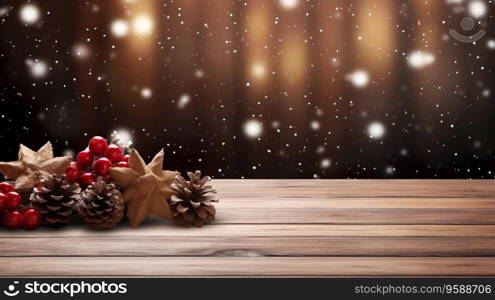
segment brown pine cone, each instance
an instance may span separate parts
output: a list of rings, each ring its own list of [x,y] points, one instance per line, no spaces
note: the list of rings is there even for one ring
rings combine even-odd
[[[67,180],[65,175],[48,175],[43,177],[38,186],[33,189],[29,199],[32,206],[40,211],[43,223],[48,224],[66,224],[70,222],[75,212],[75,206],[76,200],[81,190],[77,183],[71,183]]]
[[[87,224],[95,229],[110,229],[120,222],[124,215],[125,204],[121,193],[115,184],[110,183],[108,184],[100,177],[96,182],[90,185],[87,189],[82,192],[78,201],[78,209],[82,220]]]
[[[192,225],[200,227],[210,222],[215,218],[216,210],[212,203],[220,201],[215,187],[205,184],[211,180],[209,176],[201,177],[201,172],[199,171],[194,172],[196,173],[188,172],[189,181],[185,180],[182,176],[178,175],[171,186],[175,193],[169,200],[170,207],[172,212],[174,223],[188,227]]]

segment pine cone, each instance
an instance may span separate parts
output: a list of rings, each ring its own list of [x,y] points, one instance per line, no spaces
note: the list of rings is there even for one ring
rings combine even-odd
[[[182,176],[178,175],[171,186],[175,193],[169,200],[170,207],[172,212],[174,223],[188,227],[192,225],[199,227],[210,222],[215,218],[216,210],[212,203],[213,202],[218,202],[219,198],[216,189],[210,185],[205,184],[211,180],[211,178],[207,176],[201,178],[201,171],[196,171],[195,173],[189,172],[187,173],[190,181],[186,181]]]
[[[70,222],[75,212],[75,202],[81,190],[77,183],[71,183],[67,180],[65,175],[48,175],[43,177],[41,181],[37,187],[34,187],[29,199],[32,206],[40,211],[43,223],[48,224],[66,224]]]
[[[110,183],[108,184],[100,177],[98,180],[81,193],[78,203],[79,204],[78,209],[82,220],[95,229],[109,229],[115,226],[123,218],[125,205],[122,195],[115,184]]]

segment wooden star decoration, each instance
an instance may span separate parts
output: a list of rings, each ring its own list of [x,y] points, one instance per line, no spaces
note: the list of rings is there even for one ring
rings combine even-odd
[[[21,144],[18,154],[18,160],[10,162],[0,162],[0,172],[8,179],[15,179],[15,190],[24,191],[30,190],[40,181],[42,176],[50,174],[50,175],[54,174],[59,175],[64,173],[72,160],[72,156],[54,157],[53,152],[53,148],[50,142],[48,142],[37,151],[34,151],[27,147]]]
[[[167,171],[163,170],[164,152],[162,149],[147,166],[137,150],[133,149],[129,152],[129,162],[130,168],[112,168],[110,172],[112,177],[124,190],[123,197],[127,207],[127,213],[131,226],[136,227],[150,214],[167,219],[171,219],[171,212],[168,204],[168,200],[174,193],[170,186],[177,175],[177,172]]]

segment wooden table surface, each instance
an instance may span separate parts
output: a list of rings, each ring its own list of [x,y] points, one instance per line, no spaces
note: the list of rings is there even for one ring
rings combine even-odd
[[[176,227],[163,220],[151,220],[137,229],[131,229],[125,223],[114,230],[104,232],[87,230],[81,225],[73,225],[60,229],[43,228],[30,232],[0,230],[0,276],[482,276],[495,275],[495,182],[487,180],[468,181],[458,180],[216,180],[215,184],[220,193],[221,201],[217,207],[217,218],[214,224],[198,229]]]

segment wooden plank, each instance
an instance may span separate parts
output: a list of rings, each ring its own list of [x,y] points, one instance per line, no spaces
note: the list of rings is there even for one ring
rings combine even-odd
[[[492,188],[494,180],[490,179],[475,180],[455,179],[367,179],[213,179],[214,185],[218,187],[240,187],[244,186],[259,187],[299,187],[303,186],[312,187],[330,186],[331,187],[346,186],[350,187],[373,186],[386,189],[401,187],[411,188],[418,187],[436,187],[443,189],[454,187],[461,187]]]
[[[215,223],[200,229],[171,226],[167,220],[150,219],[137,229],[131,229],[123,224],[114,230],[105,232],[87,230],[80,224],[61,229],[43,228],[33,232],[0,230],[0,276],[428,276],[495,276],[495,183],[491,180],[278,180],[214,180],[222,198]]]
[[[214,184],[220,192],[221,197],[278,197],[369,197],[373,198],[380,197],[418,198],[427,197],[437,197],[464,198],[468,197],[493,198],[495,193],[495,186],[491,180],[311,180],[215,180]]]
[[[212,256],[240,256],[244,257],[263,256],[432,256],[495,256],[495,238],[397,237],[233,237],[102,237],[36,238],[2,238],[2,246],[1,257],[32,256]]]
[[[293,224],[404,224],[438,224],[449,225],[462,224],[495,225],[495,208],[491,209],[474,209],[470,208],[462,209],[451,208],[445,209],[416,209],[386,208],[368,208],[364,209],[350,208],[308,208],[303,206],[299,207],[257,207],[241,209],[231,208],[223,208],[219,205],[216,224],[278,224],[282,223]]]
[[[155,219],[151,219],[137,228],[131,228],[125,224],[121,224],[115,229],[108,231],[93,231],[80,224],[68,226],[63,228],[51,228],[43,227],[33,231],[15,231],[0,229],[0,243],[3,243],[2,238],[23,237],[39,238],[52,237],[64,238],[71,237],[200,237],[311,237],[315,236],[328,237],[357,237],[361,236],[382,237],[495,237],[495,225],[361,225],[291,224],[216,224],[205,226],[201,228],[184,228],[172,225],[166,221]]]
[[[337,224],[353,224],[358,225],[363,224],[376,225],[374,224],[414,225],[495,225],[495,208],[491,209],[485,208],[446,208],[438,209],[432,208],[428,209],[420,208],[409,209],[403,208],[339,208],[323,207],[319,208],[313,207],[245,207],[241,209],[236,207],[223,207],[220,203],[218,206],[216,220],[211,224]],[[169,226],[168,221],[164,220],[162,226]]]
[[[405,198],[351,198],[313,197],[309,198],[265,197],[263,199],[246,197],[244,198],[224,198],[218,205],[219,208],[239,209],[264,207],[265,208],[360,208],[445,208],[449,209],[454,208],[482,208],[495,209],[495,198]]]
[[[243,257],[147,257],[136,258],[130,257],[20,257],[16,258],[0,258],[0,276],[6,277],[67,276],[81,277],[94,276],[491,276],[495,275],[495,260],[491,257],[466,257],[438,258],[428,257],[420,258],[374,257],[370,258],[348,257],[251,257],[247,259]]]

